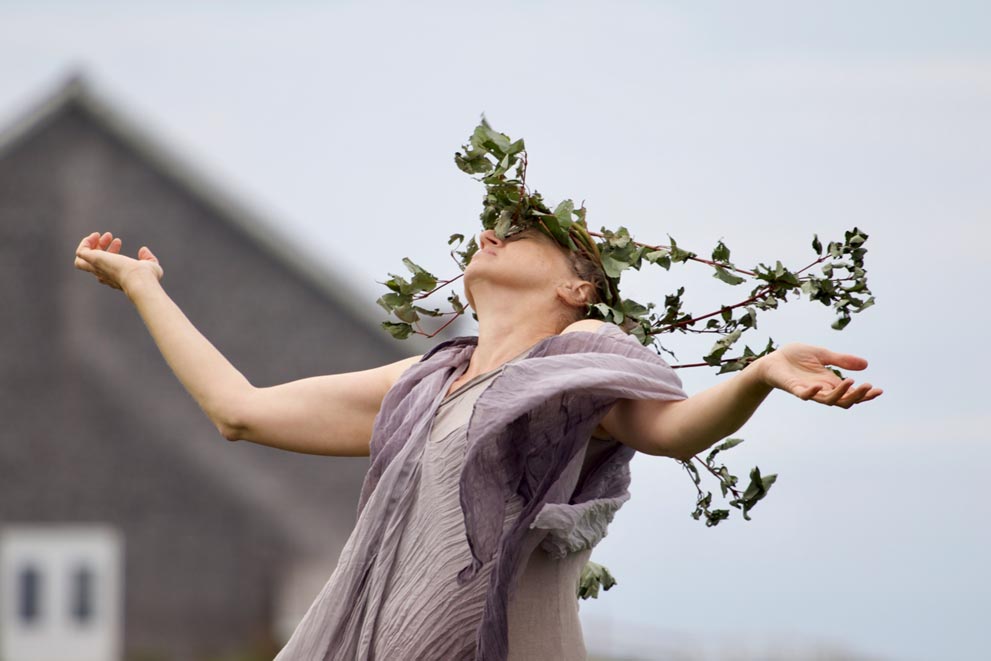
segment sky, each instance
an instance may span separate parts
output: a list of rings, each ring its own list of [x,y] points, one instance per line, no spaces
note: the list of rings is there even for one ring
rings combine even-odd
[[[404,256],[441,275],[454,275],[446,238],[478,231],[482,186],[455,168],[452,158],[484,113],[494,128],[527,141],[530,185],[552,201],[584,199],[592,228],[625,226],[641,241],[677,244],[705,256],[722,239],[742,269],[779,260],[796,268],[811,262],[813,233],[825,244],[856,226],[866,232],[868,284],[877,302],[840,332],[831,329],[832,311],[803,297],[763,315],[741,342],[758,351],[767,343],[803,342],[865,357],[870,366],[847,375],[885,389],[883,396],[845,411],[775,391],[736,435],[748,440],[725,455],[728,466],[743,477],[754,464],[779,479],[748,523],[736,516],[712,529],[690,518],[695,489],[676,461],[639,454],[633,461],[632,495],[591,557],[613,570],[619,584],[580,606],[588,647],[681,658],[769,658],[773,650],[812,650],[882,659],[980,659],[991,643],[986,621],[991,590],[986,473],[991,460],[991,415],[980,399],[989,365],[981,350],[988,326],[986,245],[991,207],[991,8],[982,2],[523,2],[485,3],[218,2],[120,3],[0,2],[0,127],[55,87],[72,68],[82,69],[99,92],[224,191],[264,217],[306,257],[352,274],[351,291],[372,310],[389,272],[401,272]],[[697,263],[624,275],[624,295],[657,302],[684,284],[686,309],[698,315],[744,299]],[[696,362],[712,346],[712,335],[671,335],[663,340],[682,362]],[[731,377],[695,367],[678,371],[690,395]]]

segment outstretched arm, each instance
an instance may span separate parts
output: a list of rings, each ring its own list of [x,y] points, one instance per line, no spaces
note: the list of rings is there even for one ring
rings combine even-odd
[[[862,370],[868,365],[865,359],[849,354],[840,354],[824,348],[798,343],[789,343],[755,361],[730,378],[686,399],[677,401],[643,400],[619,400],[603,419],[601,426],[611,437],[648,454],[668,456],[686,460],[740,429],[773,389],[779,388],[802,399],[845,408],[876,398],[884,391],[865,383],[853,389],[853,378],[840,379],[824,366],[835,365],[845,369]]]
[[[143,245],[136,260],[120,254],[121,240],[108,233],[94,233],[82,239],[76,253],[75,267],[93,274],[104,284],[125,292],[136,308],[170,368],[224,437],[231,441],[246,440],[288,451],[339,456],[368,456],[373,423],[386,393],[402,372],[421,357],[416,356],[368,370],[311,377],[269,387],[255,387],[200,333],[160,285],[163,269],[149,249]]]

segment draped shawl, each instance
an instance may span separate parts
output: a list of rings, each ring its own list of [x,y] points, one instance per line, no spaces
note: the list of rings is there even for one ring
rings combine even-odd
[[[579,331],[543,338],[521,360],[507,364],[476,400],[467,428],[467,449],[460,479],[460,499],[472,561],[451,578],[461,585],[477,576],[484,563],[493,562],[482,618],[476,636],[476,661],[505,661],[508,654],[507,604],[530,551],[523,542],[531,528],[548,530],[539,545],[555,557],[593,546],[604,536],[616,510],[629,498],[629,462],[636,450],[614,440],[580,479],[585,447],[602,418],[619,399],[679,400],[687,398],[678,375],[663,358],[609,322],[595,332]],[[365,658],[369,641],[356,640],[360,617],[375,617],[359,603],[369,581],[378,580],[369,574],[386,537],[398,532],[390,527],[397,511],[409,504],[412,468],[432,427],[434,415],[454,379],[464,373],[479,338],[464,335],[439,344],[403,373],[387,393],[374,423],[370,446],[370,462],[358,503],[359,519],[374,492],[386,500],[360,540],[351,539],[339,562],[333,595],[326,588],[316,600],[333,599],[336,605],[322,615],[334,614],[336,621],[320,621],[316,602],[277,660]],[[514,493],[522,497],[523,506],[516,520],[504,531],[506,504]]]

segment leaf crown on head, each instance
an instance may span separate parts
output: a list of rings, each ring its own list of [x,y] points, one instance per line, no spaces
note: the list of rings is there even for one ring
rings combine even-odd
[[[454,161],[461,170],[471,175],[481,175],[478,179],[486,188],[480,218],[483,228],[493,230],[498,238],[504,239],[528,228],[537,228],[567,250],[582,254],[598,267],[604,277],[597,287],[599,302],[589,304],[585,317],[614,321],[625,326],[645,344],[652,342],[648,332],[652,324],[644,316],[654,305],[644,306],[620,295],[619,284],[622,271],[627,268],[639,269],[643,259],[657,263],[670,258],[670,251],[654,250],[634,243],[625,227],[621,227],[615,232],[602,228],[603,241],[596,240],[588,230],[584,204],[576,209],[572,199],[564,199],[552,211],[538,191],[530,192],[526,185],[527,156],[523,139],[513,141],[509,136],[493,129],[483,115],[462,151],[455,152]],[[473,236],[463,251],[456,251],[462,272],[479,247]],[[452,235],[450,243],[464,239],[463,234]]]
[[[830,242],[825,251],[816,234],[811,244],[818,258],[794,273],[777,260],[772,268],[762,263],[750,270],[738,268],[730,260],[730,250],[720,239],[708,260],[684,249],[668,233],[669,245],[653,245],[633,240],[627,228],[588,230],[584,202],[578,209],[569,198],[550,208],[538,191],[530,192],[526,185],[527,153],[522,139],[516,141],[492,128],[483,116],[465,146],[453,155],[456,165],[485,185],[480,223],[502,240],[532,227],[540,230],[572,254],[581,254],[600,272],[584,275],[594,281],[599,300],[588,303],[584,316],[617,324],[647,346],[671,353],[659,343],[660,334],[675,332],[718,333],[722,336],[704,358],[707,365],[720,366],[720,373],[738,370],[774,349],[771,339],[761,354],[745,347],[742,356],[725,360],[723,356],[747,329],[756,328],[757,310],[776,309],[790,292],[800,292],[827,306],[833,306],[840,315],[831,326],[840,331],[851,321],[851,314],[863,311],[873,304],[864,267],[866,233],[855,227],[846,233],[843,241]],[[455,291],[448,296],[451,312],[423,307],[418,303],[461,277],[479,246],[473,235],[461,251],[466,236],[453,233],[447,245],[459,244],[450,252],[462,273],[443,281],[406,257],[402,261],[413,276],[409,279],[393,273],[383,284],[390,290],[376,302],[399,321],[383,321],[382,327],[399,340],[415,332],[433,338],[467,310]],[[684,286],[665,296],[660,314],[651,301],[644,305],[620,295],[619,278],[626,269],[640,270],[644,262],[669,270],[672,264],[692,261],[712,266],[712,276],[729,285],[738,286],[752,278],[760,282],[743,301],[697,317],[683,310]],[[425,333],[419,325],[422,316],[452,317],[432,334]],[[802,273],[821,263],[823,277]],[[734,319],[733,311],[740,308],[743,315]],[[705,329],[693,328],[700,321],[705,321]],[[842,268],[846,276],[833,271]]]
[[[455,162],[460,169],[469,174],[482,174],[480,181],[487,187],[480,218],[484,229],[494,230],[498,238],[502,239],[534,226],[568,250],[582,253],[600,268],[605,276],[606,287],[600,287],[599,295],[606,304],[613,305],[620,301],[618,272],[613,275],[607,274],[597,242],[589,235],[585,218],[587,212],[583,206],[575,210],[572,200],[564,200],[552,211],[545,203],[539,192],[528,193],[525,180],[527,160],[523,139],[512,141],[507,135],[493,130],[483,116],[462,152],[455,152]],[[510,178],[506,174],[515,167],[514,177]]]
[[[716,333],[721,336],[698,364],[672,365],[674,369],[707,365],[719,368],[718,374],[737,371],[776,350],[772,338],[758,354],[746,345],[738,356],[725,355],[747,330],[757,329],[757,311],[775,309],[793,293],[834,308],[839,314],[830,327],[842,331],[850,322],[854,313],[863,312],[876,302],[868,286],[865,264],[867,234],[856,227],[845,232],[843,241],[830,241],[825,249],[816,234],[810,244],[818,257],[794,272],[777,259],[773,267],[761,263],[751,269],[738,268],[730,260],[730,249],[720,239],[707,260],[679,247],[671,235],[667,247],[634,241],[625,227],[588,231],[584,204],[576,209],[572,200],[565,200],[551,210],[538,192],[530,193],[526,185],[527,154],[522,140],[515,141],[491,128],[483,116],[468,141],[454,157],[458,168],[482,181],[486,189],[480,218],[484,229],[493,230],[500,240],[531,228],[539,229],[569,251],[585,255],[602,273],[593,274],[600,301],[587,304],[586,316],[618,324],[645,345],[652,345],[678,358],[659,343],[661,333]],[[652,313],[653,302],[644,306],[619,294],[619,278],[627,268],[639,270],[644,261],[670,270],[671,264],[690,261],[710,265],[713,277],[735,287],[751,278],[759,282],[743,301],[698,316],[683,310],[683,285],[664,297],[663,314]],[[397,339],[406,339],[413,331],[432,338],[467,310],[455,291],[449,295],[450,313],[416,304],[461,277],[479,246],[473,236],[464,249],[450,252],[463,273],[443,281],[406,257],[402,262],[413,275],[410,279],[394,274],[383,284],[390,290],[376,301],[400,322],[384,321],[381,325]],[[775,481],[776,474],[762,475],[757,467],[752,468],[750,485],[742,492],[736,487],[738,479],[714,459],[718,453],[733,447],[744,439],[732,438],[715,447],[703,461],[698,455],[681,461],[696,485],[697,499],[693,517],[712,527],[729,516],[729,509],[711,509],[712,493],[704,491],[694,461],[718,479],[723,496],[733,495],[730,505],[742,510],[744,519]],[[451,319],[429,335],[420,328],[421,315],[440,317],[450,315]],[[453,234],[447,244],[464,243],[465,235]],[[822,277],[807,271],[821,264]],[[837,369],[829,368],[840,380],[844,377]],[[694,326],[705,321],[703,329]]]

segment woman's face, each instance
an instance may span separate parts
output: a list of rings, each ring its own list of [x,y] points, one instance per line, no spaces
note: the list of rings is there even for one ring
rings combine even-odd
[[[489,291],[502,295],[516,291],[522,294],[543,291],[549,300],[554,299],[557,286],[578,280],[563,248],[554,240],[536,228],[529,227],[500,241],[493,230],[483,230],[479,236],[479,248],[464,271],[466,299],[477,312],[472,293],[472,287],[476,292]]]

